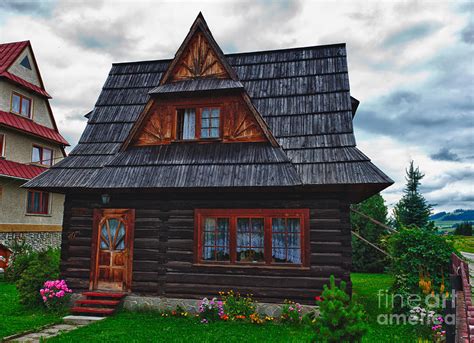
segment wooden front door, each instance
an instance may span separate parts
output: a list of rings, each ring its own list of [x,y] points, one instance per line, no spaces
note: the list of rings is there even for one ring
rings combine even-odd
[[[91,276],[90,289],[117,291],[130,291],[131,286],[133,244],[134,218],[134,210],[130,209],[98,209],[94,211],[94,238],[93,243]]]

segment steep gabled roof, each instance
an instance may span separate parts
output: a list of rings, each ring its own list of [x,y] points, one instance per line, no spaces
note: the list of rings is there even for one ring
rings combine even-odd
[[[168,83],[173,75],[178,64],[182,63],[182,58],[186,53],[191,54],[194,52],[188,50],[192,40],[200,33],[203,35],[204,43],[209,45],[209,48],[205,50],[204,56],[199,56],[197,67],[193,62],[194,69],[190,72],[197,70],[203,72],[200,67],[200,64],[204,63],[209,54],[215,54],[215,59],[210,63],[218,63],[227,73],[226,77],[235,80],[239,80],[235,72],[227,62],[221,49],[213,37],[201,12],[200,12],[192,25],[188,34],[185,38],[179,49],[177,51],[174,58],[169,65],[163,75],[160,81],[160,85]],[[200,55],[200,50],[196,52]],[[186,66],[189,70],[191,66]],[[195,75],[199,77],[203,75]],[[206,66],[209,68],[213,66]]]
[[[28,187],[55,189],[59,191],[69,188],[99,189],[116,188],[208,188],[212,187],[358,185],[365,186],[373,193],[389,186],[393,181],[371,163],[370,159],[357,149],[353,131],[353,107],[350,94],[345,44],[330,45],[224,55],[225,59],[243,85],[249,101],[260,113],[279,146],[257,143],[228,144],[233,150],[211,144],[201,148],[192,148],[185,144],[176,144],[171,147],[141,147],[119,151],[149,100],[151,91],[160,86],[163,76],[170,68],[171,60],[163,60],[114,64],[107,79],[79,143],[67,158],[27,184]],[[246,159],[239,159],[247,151],[251,151]],[[191,152],[201,158],[194,160],[190,158]]]
[[[38,94],[47,98],[52,98],[46,91],[39,72],[31,45],[29,41],[20,41],[22,42],[17,42],[0,44],[0,76],[8,79],[13,82]],[[27,47],[30,47],[31,55],[32,53],[33,62],[36,68],[40,82],[40,86],[35,85],[7,71],[10,67],[18,57]]]

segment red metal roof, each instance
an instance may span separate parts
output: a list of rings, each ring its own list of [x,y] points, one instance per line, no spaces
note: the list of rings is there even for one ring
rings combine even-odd
[[[6,112],[0,110],[0,125],[4,125],[39,137],[48,140],[64,145],[69,145],[69,143],[55,130],[39,124],[35,122],[30,119],[21,117],[21,116]]]
[[[41,95],[50,98],[52,97],[46,92],[44,88],[35,85],[24,80],[19,77],[12,74],[7,71],[10,66],[26,47],[30,45],[30,41],[23,41],[19,42],[15,42],[11,43],[0,44],[0,76],[8,79]]]
[[[25,47],[29,45],[29,41],[23,41],[19,42],[15,42],[11,43],[0,44],[0,74],[7,70],[14,61],[23,50]]]
[[[4,71],[6,72],[0,73],[0,76],[7,78],[12,81],[35,92],[48,98],[52,98],[45,90],[40,87],[28,82],[21,78],[11,73]]]
[[[28,180],[33,178],[44,172],[47,168],[31,165],[0,159],[0,175]]]

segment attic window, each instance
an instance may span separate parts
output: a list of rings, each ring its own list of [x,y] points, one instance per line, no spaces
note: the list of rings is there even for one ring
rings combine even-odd
[[[216,107],[211,108],[209,107],[205,107],[201,108],[195,108],[177,109],[177,127],[176,138],[180,141],[216,139],[220,138],[221,135],[220,130],[220,108]]]
[[[11,112],[17,114],[30,118],[31,116],[31,104],[32,100],[29,98],[18,93],[12,93],[11,104]]]
[[[26,68],[30,70],[32,70],[30,62],[28,56],[25,56],[21,62],[20,61],[20,65],[21,65]]]

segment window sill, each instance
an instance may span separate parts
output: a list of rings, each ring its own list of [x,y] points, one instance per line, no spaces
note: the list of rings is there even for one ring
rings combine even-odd
[[[192,267],[210,267],[240,269],[268,269],[272,270],[276,269],[281,270],[301,270],[303,271],[310,270],[310,267],[299,265],[289,266],[291,265],[273,265],[255,264],[257,265],[249,264],[240,264],[218,263],[194,263]]]
[[[200,138],[202,139],[197,139],[179,140],[175,140],[171,142],[174,143],[201,143],[216,142],[220,142],[224,140],[221,138],[208,138],[204,139]]]
[[[32,121],[34,120],[30,117],[32,116],[27,116],[17,113],[16,113],[12,111],[9,112],[12,114],[18,116],[22,118],[27,119],[31,121]]]
[[[52,217],[52,215],[50,214],[34,213],[25,213],[25,216],[30,216],[45,217]]]

